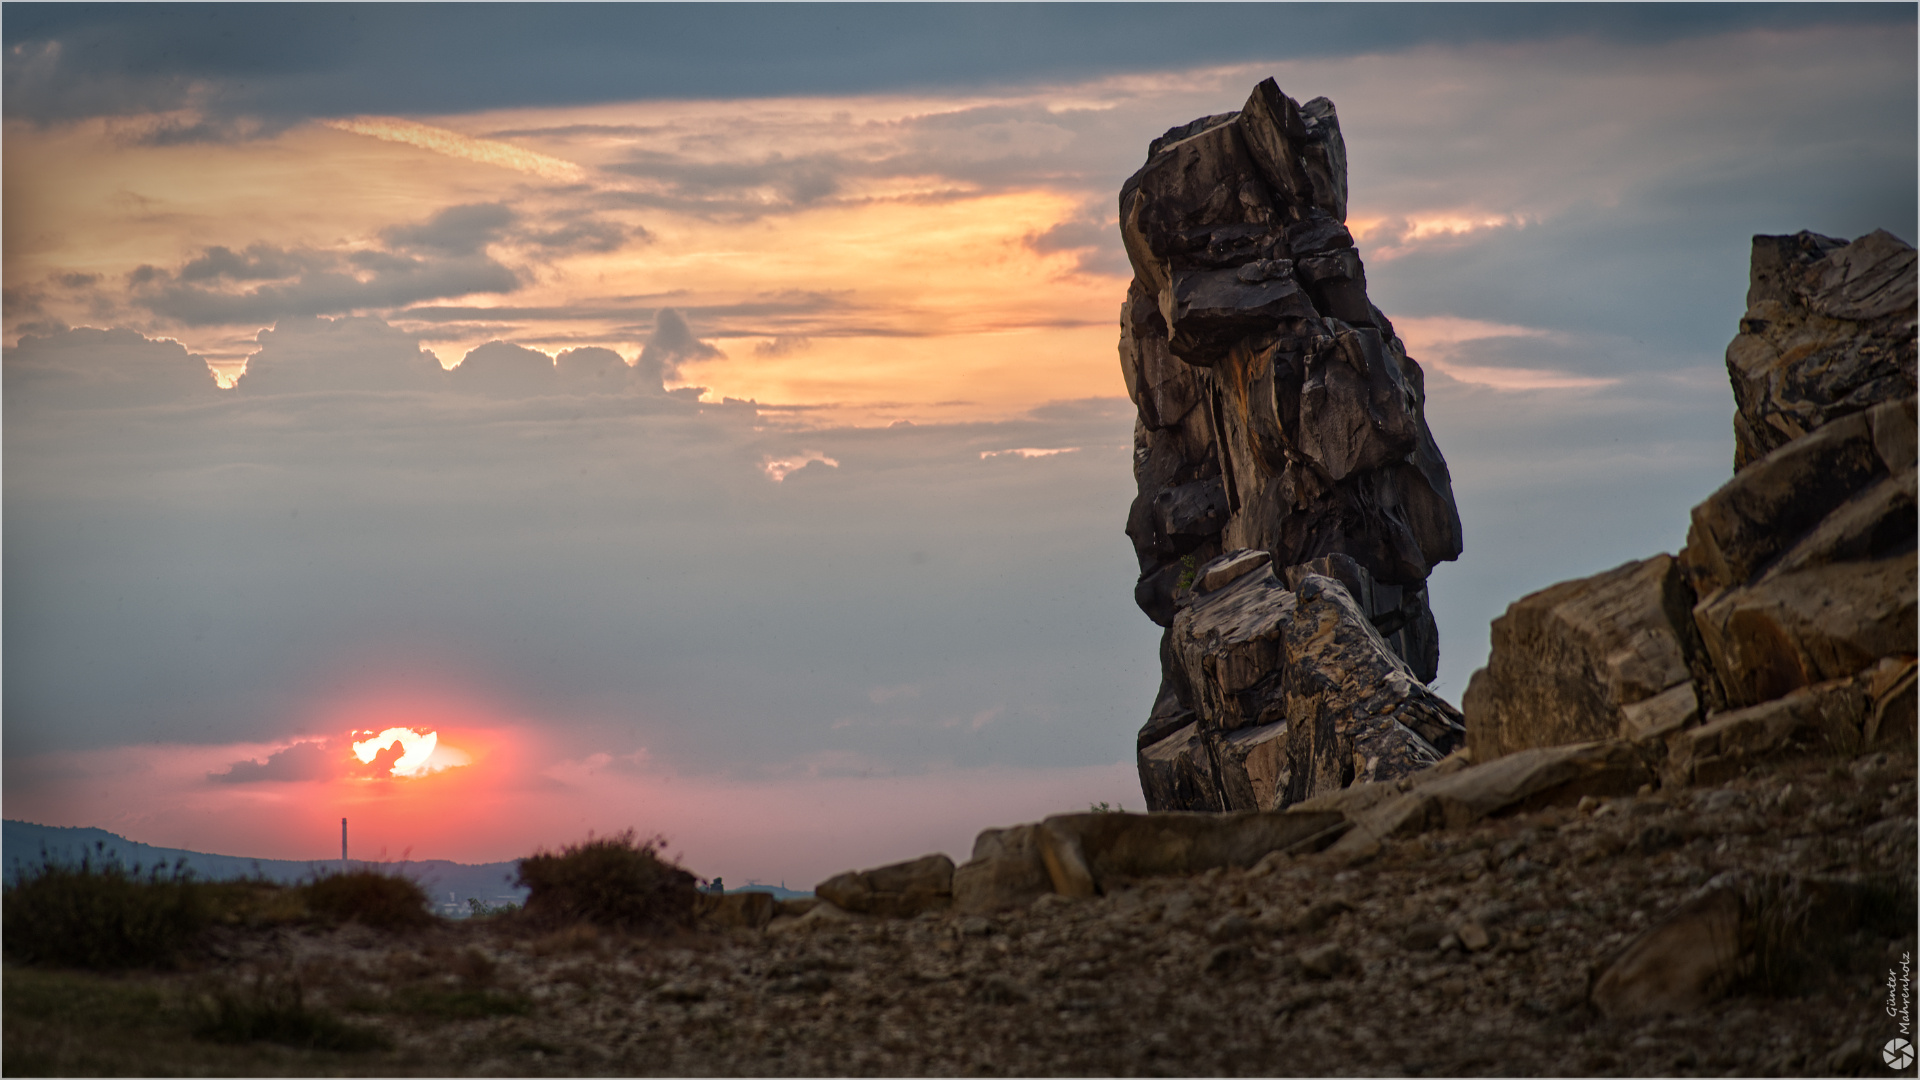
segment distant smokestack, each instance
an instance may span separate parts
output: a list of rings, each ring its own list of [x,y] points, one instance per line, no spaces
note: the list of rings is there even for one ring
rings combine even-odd
[[[343,872],[347,870],[348,852],[347,819],[343,816],[342,821],[342,854],[341,859]]]

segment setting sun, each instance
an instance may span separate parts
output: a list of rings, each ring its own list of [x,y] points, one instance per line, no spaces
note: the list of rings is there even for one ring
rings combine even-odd
[[[361,762],[371,764],[381,752],[397,742],[402,748],[402,753],[392,764],[390,772],[392,776],[419,776],[429,771],[429,761],[434,755],[438,742],[438,733],[432,731],[420,733],[406,727],[390,727],[376,734],[369,732],[360,733],[371,737],[353,743],[354,753]]]

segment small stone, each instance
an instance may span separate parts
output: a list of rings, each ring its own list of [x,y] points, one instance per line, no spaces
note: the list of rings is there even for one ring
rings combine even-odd
[[[1296,957],[1302,972],[1310,977],[1321,979],[1329,979],[1348,971],[1352,965],[1351,957],[1338,943],[1330,943],[1299,952]]]
[[[1402,936],[1401,944],[1410,951],[1420,952],[1431,951],[1439,947],[1440,943],[1448,937],[1448,932],[1442,924],[1430,921],[1421,921],[1409,926]]]
[[[1487,930],[1478,923],[1469,921],[1463,925],[1455,932],[1462,946],[1471,952],[1479,952],[1489,947],[1491,939]]]
[[[1008,1005],[1023,1004],[1031,1000],[1031,995],[1020,985],[1007,977],[999,975],[991,975],[981,980],[976,986],[973,992],[974,998],[983,1003],[993,1005]]]
[[[1576,807],[1577,812],[1584,815],[1593,813],[1595,809],[1601,805],[1600,801],[1591,795],[1583,795],[1579,800]]]
[[[1210,951],[1202,966],[1204,972],[1208,974],[1218,974],[1230,972],[1239,969],[1252,959],[1252,952],[1243,944],[1224,944],[1216,947]]]
[[[1207,937],[1215,942],[1226,943],[1238,941],[1246,937],[1252,931],[1252,924],[1247,918],[1236,913],[1230,913],[1208,924],[1207,929]]]
[[[705,1001],[708,995],[705,988],[694,984],[679,982],[669,982],[657,988],[654,994],[656,999],[665,1002],[681,1004],[690,1004]]]
[[[962,919],[959,924],[959,931],[963,936],[982,937],[993,934],[996,928],[992,920],[982,916],[969,916]]]

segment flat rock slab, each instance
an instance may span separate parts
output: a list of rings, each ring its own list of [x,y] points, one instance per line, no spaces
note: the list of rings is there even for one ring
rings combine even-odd
[[[951,906],[954,864],[945,854],[932,854],[918,859],[863,871],[847,871],[819,884],[814,891],[819,898],[847,912],[892,917],[910,917],[925,911],[941,910]]]
[[[1347,800],[1353,811],[1353,828],[1333,845],[1329,853],[1343,858],[1364,854],[1388,837],[1416,834],[1439,828],[1462,829],[1484,818],[1557,805],[1575,805],[1584,796],[1603,797],[1630,794],[1653,777],[1639,748],[1620,739],[1529,749],[1486,763],[1410,778],[1394,794],[1383,792],[1362,809],[1359,796],[1349,795],[1301,804],[1302,811]]]
[[[1268,854],[1332,840],[1347,821],[1339,812],[1247,812],[1223,814],[1169,812],[1148,814],[1096,813],[1061,815],[1044,820],[1038,829],[1039,848],[1055,892],[1074,899],[1095,896],[1116,883],[1143,878],[1197,874],[1217,867],[1250,868]]]

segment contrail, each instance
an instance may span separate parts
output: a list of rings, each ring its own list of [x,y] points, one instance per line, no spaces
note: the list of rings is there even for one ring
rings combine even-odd
[[[403,143],[455,158],[503,167],[557,181],[580,182],[586,178],[586,171],[577,164],[498,141],[472,137],[450,130],[396,118],[363,116],[320,121],[326,126],[387,141]]]

